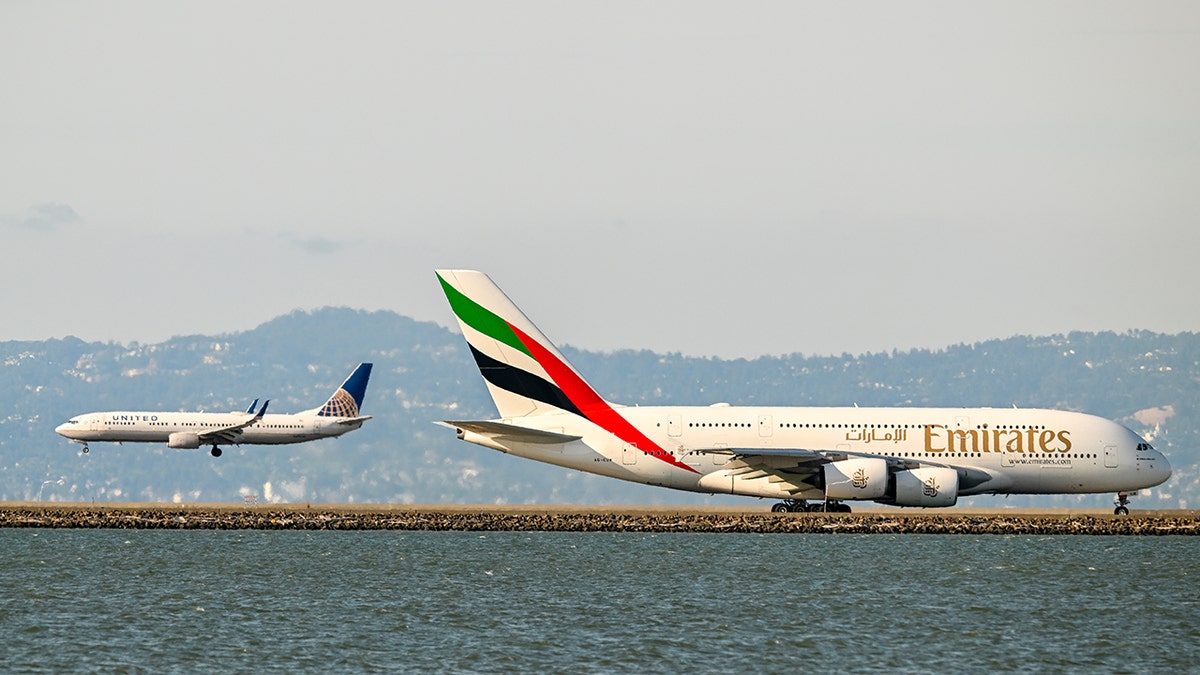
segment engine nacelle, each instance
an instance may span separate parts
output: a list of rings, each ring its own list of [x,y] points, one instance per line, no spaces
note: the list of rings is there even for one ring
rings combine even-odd
[[[170,434],[168,440],[168,447],[180,449],[196,449],[200,447],[200,440],[198,434],[191,432],[176,432]]]
[[[921,467],[895,473],[895,504],[902,506],[945,507],[956,504],[958,493],[958,474],[955,469],[939,467]]]
[[[881,458],[852,458],[823,465],[823,478],[825,494],[828,499],[876,499],[885,495],[888,484],[887,462]]]

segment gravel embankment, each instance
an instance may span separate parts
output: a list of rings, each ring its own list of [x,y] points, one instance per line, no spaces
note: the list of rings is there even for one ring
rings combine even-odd
[[[126,507],[87,505],[0,505],[0,528],[209,529],[234,530],[326,530],[662,532],[972,534],[1200,535],[1200,514],[1194,511],[1150,512],[1119,517],[1106,514],[1046,513],[956,513],[952,511],[896,511],[855,514],[784,514],[742,510],[620,507],[608,510],[596,507],[457,507],[441,508],[301,506],[209,506],[145,505]]]

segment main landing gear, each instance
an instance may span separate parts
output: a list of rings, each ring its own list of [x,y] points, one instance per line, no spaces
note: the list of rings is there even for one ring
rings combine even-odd
[[[210,453],[214,458],[222,456],[222,450],[218,446],[214,444],[211,449]]]
[[[820,512],[851,513],[851,508],[848,504],[838,501],[817,502],[810,504],[805,500],[786,499],[781,502],[773,505],[771,510],[776,513],[791,512]]]
[[[1114,510],[1114,515],[1128,515],[1129,513],[1128,505],[1129,501],[1129,495],[1125,493],[1118,493],[1114,501],[1116,507]]]

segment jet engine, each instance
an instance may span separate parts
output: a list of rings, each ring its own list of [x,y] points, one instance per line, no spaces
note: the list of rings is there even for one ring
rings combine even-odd
[[[902,506],[943,507],[955,505],[958,494],[958,473],[955,469],[940,467],[921,467],[895,473],[895,504]]]
[[[200,440],[198,434],[191,432],[176,432],[170,434],[168,438],[168,447],[182,449],[196,449],[200,447]]]
[[[887,462],[881,458],[852,458],[823,465],[822,472],[825,494],[828,499],[876,499],[884,496],[888,486]]]

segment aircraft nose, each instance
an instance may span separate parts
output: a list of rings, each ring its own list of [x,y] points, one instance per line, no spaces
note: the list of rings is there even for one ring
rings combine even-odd
[[[55,428],[56,433],[67,438],[74,438],[73,433],[75,431],[75,427],[69,423],[62,423]]]
[[[1159,459],[1155,462],[1156,472],[1156,477],[1158,480],[1158,484],[1165,482],[1172,476],[1172,469],[1170,464],[1166,457],[1160,452],[1158,453]]]

